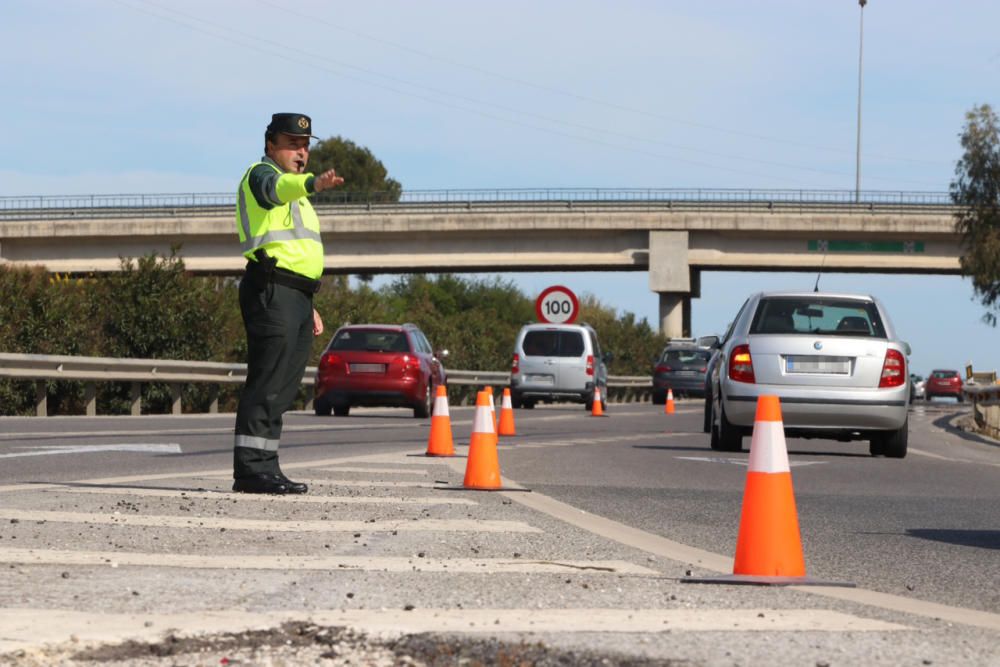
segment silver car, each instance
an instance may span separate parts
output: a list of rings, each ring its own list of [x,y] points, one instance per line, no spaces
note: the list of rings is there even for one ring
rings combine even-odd
[[[607,355],[602,354],[596,331],[587,324],[530,324],[522,327],[515,341],[510,381],[513,408],[533,408],[536,402],[582,402],[588,412],[592,410],[595,386],[601,389],[601,405],[607,407]]]
[[[810,292],[772,292],[755,294],[745,302],[723,338],[718,360],[711,372],[712,397],[706,404],[713,450],[741,451],[743,436],[752,433],[758,396],[775,394],[780,399],[785,433],[791,437],[815,437],[842,440],[870,440],[870,454],[903,459],[907,451],[908,426],[907,419],[910,387],[908,363],[909,345],[899,339],[883,305],[872,296]]]

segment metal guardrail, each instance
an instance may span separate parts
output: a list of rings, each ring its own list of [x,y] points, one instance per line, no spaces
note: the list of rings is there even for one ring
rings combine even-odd
[[[246,364],[173,360],[132,359],[8,353],[0,353],[0,378],[36,381],[36,416],[47,416],[47,398],[46,381],[79,381],[85,384],[85,410],[87,416],[96,416],[97,384],[105,382],[127,382],[131,384],[130,413],[135,416],[141,415],[141,384],[146,383],[163,383],[169,385],[171,393],[171,414],[181,414],[181,388],[188,384],[208,384],[213,385],[242,384],[246,377]],[[651,377],[631,376],[608,376],[608,387],[611,394],[607,399],[642,400],[647,397],[651,389]],[[448,370],[448,384],[460,387],[490,386],[501,387],[509,383],[509,372]],[[302,385],[308,387],[315,385],[316,367],[307,367]],[[209,412],[218,413],[218,401],[216,397],[211,403]],[[457,398],[466,399],[469,392],[462,392]],[[305,408],[312,408],[310,399]]]
[[[365,193],[335,192],[316,195],[313,200],[318,210],[325,216],[367,214],[414,214],[468,211],[491,212],[590,210],[613,211],[746,211],[800,213],[806,212],[948,214],[958,210],[947,192],[890,191],[862,191],[859,196],[852,190],[791,190],[646,188],[642,189],[600,188],[413,190],[403,192],[397,202],[387,193]],[[183,193],[179,194],[133,194],[0,197],[0,220],[148,218],[206,216],[233,216],[235,193]]]

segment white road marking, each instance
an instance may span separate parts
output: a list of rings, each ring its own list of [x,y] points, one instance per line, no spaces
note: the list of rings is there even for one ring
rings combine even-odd
[[[393,557],[334,555],[314,556],[228,555],[213,555],[108,551],[69,551],[33,549],[0,548],[0,563],[32,565],[171,567],[175,568],[240,570],[247,569],[295,571],[315,570],[324,571],[349,570],[389,572],[510,573],[576,573],[657,576],[655,571],[622,560],[548,560],[500,558],[451,558]]]
[[[704,457],[676,456],[677,459],[703,462],[731,464],[745,467],[749,464],[747,459],[737,459],[722,457]],[[812,465],[826,464],[829,461],[789,461],[790,467],[798,467]]]
[[[125,452],[171,454],[182,454],[181,446],[175,443],[163,444],[140,443],[134,444],[122,443],[124,444],[76,445],[64,446],[48,446],[34,447],[26,451],[0,454],[0,458],[14,458],[66,454],[87,454],[111,452]]]
[[[295,481],[305,483],[311,487],[318,486],[328,486],[384,488],[406,488],[429,489],[435,488],[435,485],[427,482],[415,481],[391,481],[369,480],[347,480],[332,478],[301,478],[295,475]],[[204,479],[218,479],[219,476],[206,477],[205,475]],[[283,464],[281,468],[290,469],[289,467]],[[231,472],[229,476],[231,479]]]
[[[916,455],[939,460],[956,463],[970,463],[976,465],[985,465],[989,466],[1000,467],[1000,462],[984,461],[974,461],[969,459],[950,457],[940,455],[920,449],[909,447],[908,452]]]
[[[649,633],[678,631],[723,632],[892,632],[910,629],[901,625],[827,610],[754,608],[748,609],[504,609],[324,610],[279,611],[263,613],[232,610],[166,614],[115,614],[53,609],[0,609],[0,652],[30,649],[72,641],[73,652],[85,646],[130,639],[149,642],[161,641],[166,629],[179,636],[192,636],[276,627],[290,620],[307,618],[314,623],[326,626],[346,626],[381,637],[396,637],[411,633],[441,632],[454,633]]]
[[[364,533],[397,531],[406,532],[428,531],[443,532],[524,533],[539,533],[544,532],[523,522],[469,519],[446,520],[442,519],[409,519],[374,521],[320,520],[257,520],[220,517],[155,515],[109,513],[84,513],[36,510],[23,510],[0,508],[0,519],[22,521],[85,524],[142,526],[194,529],[214,529],[286,532],[360,532]]]
[[[343,472],[362,473],[385,474],[414,475],[426,475],[429,473],[425,470],[408,470],[400,469],[378,468],[352,467],[348,466],[330,466],[326,467],[315,469],[325,472]]]
[[[61,492],[110,495],[130,495],[148,497],[167,497],[177,499],[188,499],[192,498],[218,500],[223,499],[237,500],[241,503],[255,500],[270,503],[315,504],[392,504],[415,505],[478,505],[475,501],[463,498],[434,496],[428,497],[336,496],[326,496],[313,493],[305,495],[286,495],[280,496],[245,494],[237,495],[227,490],[214,490],[199,491],[159,489],[146,489],[138,487],[111,486],[107,487],[78,487],[67,486],[56,489]]]
[[[232,434],[233,426],[222,427],[147,429],[95,431],[86,431],[86,437],[126,437],[149,436]],[[342,424],[316,425],[293,425],[285,424],[282,429],[283,433],[300,432],[312,432],[366,429],[395,429],[412,428],[412,423],[402,423]],[[0,441],[29,438],[64,438],[68,434],[64,431],[26,431],[16,432],[0,433]],[[185,418],[195,415],[184,415]]]

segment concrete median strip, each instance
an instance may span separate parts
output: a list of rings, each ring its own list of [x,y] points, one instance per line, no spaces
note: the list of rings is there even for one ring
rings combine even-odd
[[[117,643],[128,639],[151,642],[160,640],[167,631],[176,636],[200,636],[280,626],[284,622],[305,619],[323,626],[346,626],[381,637],[395,637],[407,634],[429,632],[462,634],[473,633],[646,633],[682,631],[697,632],[888,632],[907,630],[906,626],[826,610],[753,608],[749,609],[441,609],[323,610],[256,613],[239,610],[162,614],[105,614],[53,609],[0,609],[0,652],[30,649],[72,641],[75,649],[102,643]]]
[[[83,513],[52,511],[0,509],[0,519],[30,522],[48,522],[82,524],[117,525],[196,529],[321,533],[334,532],[360,532],[365,533],[398,531],[403,532],[467,532],[490,533],[542,533],[539,529],[522,522],[512,521],[461,519],[457,520],[429,519],[373,521],[297,520],[256,520],[221,517],[152,515],[142,515],[111,513]]]

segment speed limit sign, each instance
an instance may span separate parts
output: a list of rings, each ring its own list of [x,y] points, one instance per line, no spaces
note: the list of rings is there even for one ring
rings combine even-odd
[[[569,289],[563,286],[557,285],[544,289],[537,299],[535,305],[537,318],[541,322],[556,324],[571,323],[577,319],[579,312],[579,303],[575,294]]]

